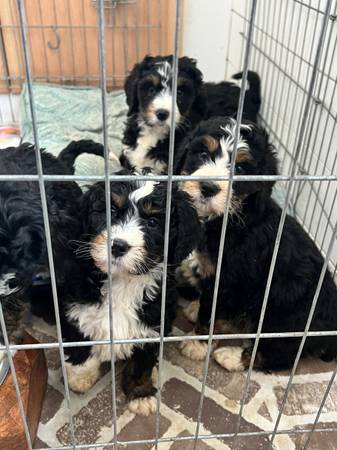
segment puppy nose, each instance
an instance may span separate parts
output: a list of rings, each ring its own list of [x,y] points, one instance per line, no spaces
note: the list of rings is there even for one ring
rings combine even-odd
[[[127,242],[121,239],[114,239],[112,244],[111,251],[112,255],[115,257],[120,257],[126,254],[129,248],[129,246]]]
[[[215,196],[220,190],[219,186],[213,183],[209,182],[202,182],[200,183],[201,191],[203,197],[207,198]]]
[[[159,120],[161,121],[165,121],[169,116],[169,111],[168,111],[164,109],[160,109],[156,111],[156,115]]]

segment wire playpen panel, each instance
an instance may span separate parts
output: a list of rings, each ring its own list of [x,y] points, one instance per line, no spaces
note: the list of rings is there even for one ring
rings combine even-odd
[[[261,112],[262,123],[269,132],[279,154],[281,174],[288,175],[294,159],[296,144],[301,146],[296,166],[296,174],[330,177],[336,174],[337,153],[333,146],[336,141],[336,80],[337,74],[336,51],[337,34],[336,19],[336,4],[331,5],[325,38],[320,42],[320,29],[327,5],[325,1],[308,2],[294,1],[283,1],[268,2],[262,1],[258,4],[252,51],[251,68],[259,73],[262,81],[263,101]],[[326,252],[336,221],[336,182],[327,180],[310,180],[297,182],[291,192],[291,202],[295,215],[309,232],[323,252]],[[229,41],[242,39],[241,54],[236,54],[228,44],[227,73],[239,70],[242,65],[243,46],[246,39],[248,26],[247,7],[243,2],[233,2],[231,21],[231,37]],[[302,141],[298,143],[299,132],[309,91],[318,45],[322,48],[318,63],[317,74],[307,113]],[[335,264],[337,260],[333,253],[332,260]]]
[[[168,448],[170,442],[181,441],[182,448],[187,442],[194,450],[202,439],[212,445],[212,439],[227,437],[243,440],[256,435],[269,436],[271,449],[276,436],[304,433],[308,436],[302,449],[308,449],[310,440],[317,424],[337,372],[333,371],[314,422],[307,428],[279,429],[282,415],[306,337],[315,334],[308,331],[320,288],[319,282],[305,330],[300,333],[284,333],[283,336],[300,336],[301,344],[276,419],[268,431],[242,432],[240,428],[251,380],[253,363],[259,340],[265,338],[277,339],[281,333],[262,334],[262,325],[286,212],[289,208],[309,232],[326,257],[322,277],[328,266],[334,267],[336,263],[337,177],[336,85],[337,73],[336,51],[337,41],[337,2],[330,0],[276,0],[231,1],[228,41],[224,45],[227,77],[238,71],[244,71],[242,86],[245,86],[248,69],[256,70],[260,75],[262,83],[262,98],[261,121],[268,131],[279,153],[281,176],[271,177],[284,187],[284,205],[257,332],[250,337],[256,337],[252,360],[244,383],[243,396],[240,402],[235,432],[228,432],[224,426],[221,433],[204,433],[200,426],[212,343],[214,328],[215,301],[218,293],[220,270],[217,271],[213,301],[213,312],[209,335],[196,338],[208,341],[208,351],[203,373],[195,434],[191,437],[175,436],[159,438],[161,393],[164,343],[188,340],[194,336],[164,337],[163,324],[158,337],[148,341],[160,343],[158,407],[156,417],[156,434],[153,438],[119,442],[115,430],[113,442],[101,444],[76,443],[72,413],[72,405],[65,368],[64,347],[72,345],[88,345],[92,343],[62,343],[60,320],[57,313],[58,342],[38,344],[39,348],[58,349],[61,355],[62,371],[65,382],[65,397],[69,410],[71,445],[54,448],[64,449],[105,448],[122,448],[126,443],[135,448],[147,444],[151,449]],[[0,121],[17,121],[15,94],[21,91],[23,83],[27,83],[35,140],[38,147],[39,133],[35,118],[33,82],[58,83],[72,85],[100,86],[102,90],[102,115],[104,144],[107,149],[107,91],[121,87],[128,72],[146,53],[161,54],[174,53],[174,87],[177,82],[177,56],[183,52],[180,42],[183,25],[182,0],[171,1],[151,0],[108,1],[98,0],[3,0],[0,6],[0,103]],[[40,185],[56,313],[58,309],[56,278],[53,269],[52,247],[44,187],[45,181],[57,178],[43,175],[41,163],[38,158],[38,175],[30,177]],[[175,119],[173,114],[171,132],[169,175],[150,178],[164,180],[170,185],[185,178],[172,173]],[[109,175],[107,151],[105,157],[106,168],[104,177],[77,176],[72,179],[90,181],[101,179],[105,181],[107,206],[109,212],[109,180],[118,182],[121,178]],[[164,278],[166,274],[171,193],[168,188],[166,212]],[[112,397],[111,402],[112,428],[117,422],[115,373],[112,369]],[[27,449],[33,449],[22,404],[20,405],[27,438]],[[240,124],[244,99],[244,88],[241,93],[238,108],[238,121]],[[31,346],[10,346],[7,340],[3,350],[31,348]],[[225,234],[223,232],[219,245],[220,260],[224,246]],[[113,338],[113,331],[111,341],[93,343],[120,345]],[[248,337],[243,334],[221,337],[227,339]],[[228,216],[227,207],[222,228],[225,233]],[[3,315],[0,307],[1,328],[5,327]],[[15,375],[13,358],[9,356],[11,368]],[[232,166],[229,181],[234,182],[234,174]],[[166,303],[163,289],[162,307]],[[333,427],[321,431],[337,431]],[[141,342],[135,338],[127,342]],[[206,34],[213,30],[200,30]],[[0,176],[1,183],[7,176]],[[337,334],[337,330],[326,334]],[[15,382],[19,399],[19,388]]]

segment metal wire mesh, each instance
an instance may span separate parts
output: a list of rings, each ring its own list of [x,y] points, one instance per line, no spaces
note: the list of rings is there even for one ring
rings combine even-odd
[[[10,350],[37,348],[49,349],[56,348],[60,353],[71,434],[71,445],[56,449],[115,448],[124,445],[150,444],[157,449],[160,443],[179,441],[193,441],[194,450],[199,441],[228,437],[245,438],[252,436],[269,436],[271,448],[276,435],[306,433],[307,439],[304,448],[308,448],[313,432],[337,432],[335,428],[317,428],[322,410],[336,376],[337,368],[332,374],[311,428],[279,429],[280,422],[305,341],[308,336],[337,336],[337,330],[310,332],[309,328],[326,270],[337,263],[335,248],[336,239],[337,153],[332,147],[336,137],[336,66],[333,62],[337,46],[336,1],[260,0],[232,2],[229,33],[226,50],[227,74],[243,69],[243,79],[238,108],[238,123],[241,121],[248,67],[254,69],[261,75],[263,90],[263,102],[261,120],[280,152],[282,174],[278,176],[234,176],[234,156],[229,177],[215,177],[229,180],[230,190],[234,180],[277,180],[285,185],[285,199],[276,239],[257,332],[248,334],[213,335],[216,303],[219,284],[222,254],[226,237],[228,210],[226,206],[219,245],[219,253],[213,298],[210,334],[201,336],[164,336],[166,283],[162,292],[160,337],[156,338],[114,340],[112,322],[111,273],[109,277],[110,305],[110,340],[74,342],[63,343],[58,310],[58,299],[44,182],[54,180],[105,181],[107,210],[110,211],[110,181],[116,182],[130,180],[129,176],[108,175],[106,96],[108,88],[120,86],[133,62],[140,59],[146,52],[161,53],[163,46],[160,20],[152,22],[151,5],[138,1],[106,2],[102,0],[94,2],[97,9],[97,24],[85,24],[84,2],[79,10],[80,22],[73,23],[70,7],[68,11],[68,21],[58,19],[54,0],[54,23],[44,24],[40,0],[37,5],[40,23],[27,25],[27,7],[23,0],[9,1],[7,12],[11,22],[0,22],[0,86],[7,95],[8,107],[0,106],[0,118],[1,122],[16,121],[12,95],[23,82],[27,83],[36,149],[38,174],[23,176],[0,176],[0,182],[6,180],[18,181],[31,180],[39,183],[52,283],[58,342],[26,345],[10,345],[7,338],[3,312],[0,304],[0,322],[6,344],[0,350],[8,354],[29,450],[32,446]],[[32,83],[40,80],[76,83],[99,84],[101,88],[103,132],[105,152],[105,176],[48,176],[43,174],[41,162]],[[296,216],[326,255],[305,329],[301,332],[262,333],[262,326],[288,204],[292,205]],[[64,348],[111,344],[112,382],[111,412],[114,435],[113,443],[85,444],[76,442],[70,396],[65,367]],[[117,436],[116,386],[113,347],[123,343],[140,343],[159,342],[159,390],[156,419],[156,435],[150,439],[119,441]],[[186,341],[192,339],[207,341],[208,345],[200,395],[197,424],[194,436],[159,437],[164,343]],[[255,338],[251,362],[246,377],[235,432],[202,434],[200,427],[212,341],[222,339],[242,339]],[[272,431],[245,432],[240,429],[259,339],[277,339],[281,337],[300,337],[301,341],[277,418]],[[70,40],[72,65],[66,69],[60,53],[58,59],[60,75],[50,76],[47,58],[42,56],[44,73],[39,73],[34,64],[36,31],[46,41],[46,31],[53,33],[55,41],[48,41],[51,49],[59,44],[61,33],[65,32]],[[172,175],[175,117],[172,113],[168,176],[138,176],[144,180],[158,180],[168,182],[166,212],[163,279],[166,280],[172,183],[180,180],[209,178]],[[177,62],[181,21],[181,0],[175,0],[175,31],[169,38],[174,52],[173,105],[175,105],[177,78]],[[10,35],[17,51],[18,69],[14,75],[9,68],[4,41]],[[89,33],[95,30],[99,60],[93,70],[88,57]],[[84,68],[82,73],[76,73],[75,39],[80,39],[83,52]],[[107,48],[107,32],[110,40],[119,39],[123,49],[123,65],[117,65],[115,44]],[[136,48],[131,49],[128,41],[129,33],[136,33]],[[123,9],[127,5],[131,6],[133,22]],[[146,39],[140,39],[140,29],[146,30]],[[147,17],[140,27],[138,23],[141,14]],[[109,233],[111,216],[107,212],[107,228]],[[159,1],[156,10],[161,18],[160,8],[164,6]],[[235,153],[239,130],[237,126],[234,147]],[[154,41],[152,31],[159,33]],[[122,8],[118,17],[118,7]]]

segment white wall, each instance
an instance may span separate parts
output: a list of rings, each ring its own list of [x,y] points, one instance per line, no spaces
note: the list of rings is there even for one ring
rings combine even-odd
[[[219,81],[224,79],[225,73],[225,62],[230,21],[230,14],[231,0],[184,0],[183,28],[183,54],[198,59],[198,65],[204,74],[205,81]]]

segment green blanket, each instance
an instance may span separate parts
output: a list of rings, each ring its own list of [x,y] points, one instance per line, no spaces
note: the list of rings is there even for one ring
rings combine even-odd
[[[45,148],[56,156],[71,140],[86,139],[91,139],[97,142],[103,142],[101,89],[92,87],[74,87],[40,83],[33,83],[33,93],[37,122],[38,137],[40,146]],[[124,91],[115,91],[107,95],[108,146],[117,157],[121,151],[121,141],[127,110]],[[104,171],[104,161],[99,156],[83,154],[77,160],[75,173],[79,175],[102,175]],[[24,141],[34,142],[32,123],[30,111],[27,86],[25,86],[21,95],[21,133]],[[111,172],[119,168],[117,162],[111,161]]]

